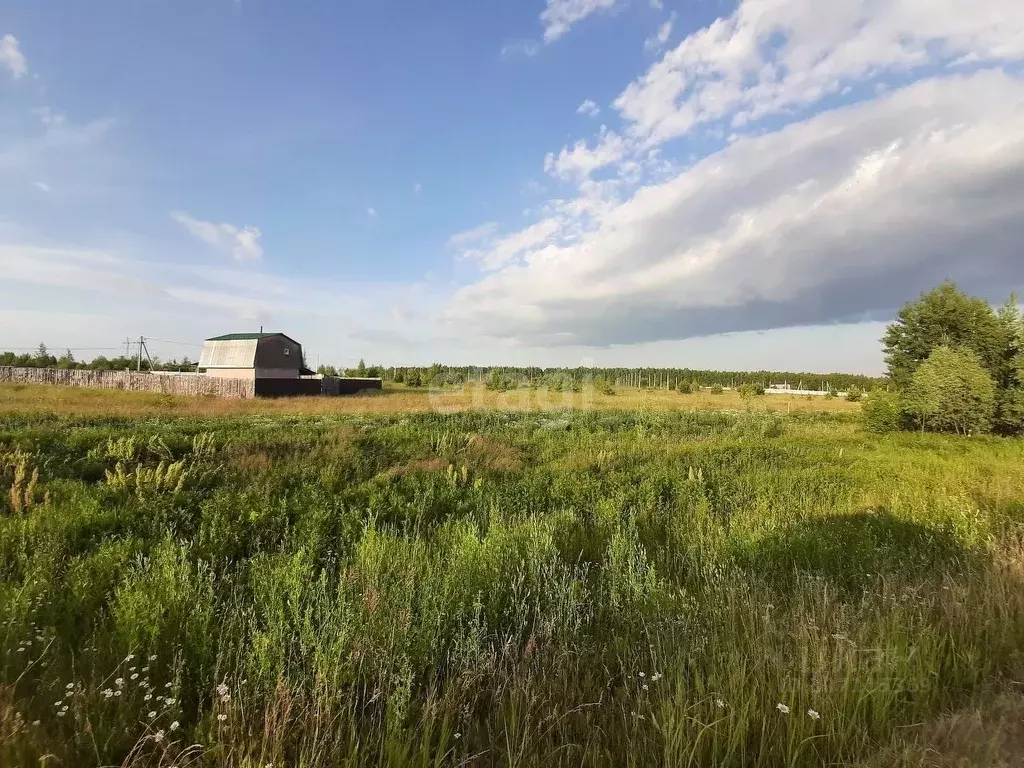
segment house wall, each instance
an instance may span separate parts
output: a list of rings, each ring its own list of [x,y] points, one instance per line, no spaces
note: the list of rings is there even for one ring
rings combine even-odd
[[[213,378],[239,379],[252,380],[255,378],[256,372],[254,368],[214,368],[206,370],[205,376]]]
[[[252,368],[257,346],[257,340],[230,340],[226,341],[205,341],[199,363],[199,368]]]
[[[255,370],[255,378],[260,379],[299,379],[299,369],[266,368],[260,367]]]
[[[295,369],[249,368],[214,368],[207,370],[205,375],[216,378],[263,379],[299,379],[299,371]]]
[[[281,335],[277,335],[258,340],[255,352],[255,368],[260,369],[283,370],[293,369],[296,378],[302,365],[302,350],[301,345]]]

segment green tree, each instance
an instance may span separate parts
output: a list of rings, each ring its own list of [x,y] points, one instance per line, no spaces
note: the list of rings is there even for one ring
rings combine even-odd
[[[971,349],[956,350],[942,344],[913,373],[910,384],[904,395],[904,404],[923,431],[927,429],[967,434],[989,431],[991,427],[995,410],[996,394],[995,381],[985,368],[979,355]]]
[[[1000,318],[986,301],[968,296],[953,283],[946,281],[936,288],[921,295],[920,299],[910,302],[900,311],[896,320],[889,325],[882,340],[884,346],[889,375],[899,388],[907,387],[919,366],[940,346],[971,349],[977,354],[986,370],[999,382],[1006,376],[1009,347],[1012,341],[1008,331],[1007,320]]]
[[[997,404],[995,424],[999,432],[1009,435],[1024,435],[1024,387],[1014,386],[1000,391]]]

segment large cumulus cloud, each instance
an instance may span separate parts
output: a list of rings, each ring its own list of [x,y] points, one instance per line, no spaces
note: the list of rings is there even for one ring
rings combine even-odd
[[[661,183],[646,185],[620,200],[587,207],[585,220],[563,205],[549,219],[572,234],[563,237],[550,225],[551,238],[499,260],[481,259],[493,270],[455,294],[447,311],[448,319],[487,334],[531,345],[576,344],[601,346],[857,319],[888,311],[944,276],[963,280],[976,290],[1001,292],[1024,279],[1024,80],[999,68],[966,75],[934,76],[855,106],[835,109],[762,136],[745,138]]]

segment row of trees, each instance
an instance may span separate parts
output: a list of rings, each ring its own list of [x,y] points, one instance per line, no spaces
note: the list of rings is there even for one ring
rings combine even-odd
[[[648,389],[678,389],[683,382],[706,387],[717,386],[736,388],[746,385],[764,388],[780,384],[787,384],[794,389],[817,391],[846,391],[852,389],[868,390],[886,384],[884,379],[869,376],[841,373],[823,374],[775,371],[737,372],[683,368],[611,368],[579,367],[571,368],[450,366],[436,363],[429,366],[386,367],[377,365],[368,366],[361,359],[355,368],[339,369],[332,366],[320,366],[318,372],[327,375],[365,376],[382,378],[386,381],[416,387],[459,385],[473,383],[504,390],[526,387],[543,388],[568,391],[585,385],[598,383],[602,386]]]
[[[101,355],[89,361],[77,360],[71,350],[67,350],[60,356],[53,355],[45,344],[41,343],[36,350],[30,353],[0,352],[0,366],[8,366],[28,368],[49,368],[93,370],[121,370],[128,369],[135,370],[139,364],[137,356],[121,356],[110,358]],[[141,370],[176,371],[196,371],[196,363],[191,361],[186,357],[180,361],[176,359],[164,360],[154,356],[152,365],[147,357],[142,357]]]
[[[1013,294],[997,311],[985,300],[969,296],[948,280],[905,306],[883,337],[889,376],[894,386],[892,392],[874,394],[865,406],[868,423],[875,430],[915,429],[972,435],[991,431],[1011,435],[1024,434],[1024,320]]]

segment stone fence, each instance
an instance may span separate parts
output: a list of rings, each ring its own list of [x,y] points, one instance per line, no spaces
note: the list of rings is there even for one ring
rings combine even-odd
[[[126,371],[68,370],[48,368],[20,368],[0,366],[0,383],[31,384],[47,384],[60,386],[102,388],[176,395],[209,396],[224,398],[255,398],[255,384],[254,380],[210,377],[198,374],[153,373]]]

